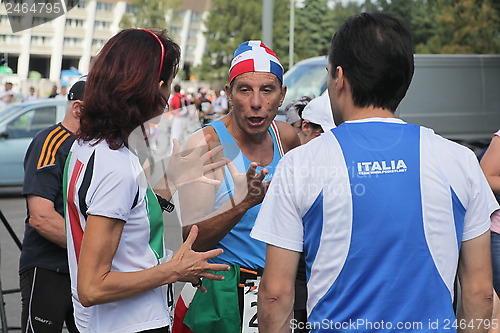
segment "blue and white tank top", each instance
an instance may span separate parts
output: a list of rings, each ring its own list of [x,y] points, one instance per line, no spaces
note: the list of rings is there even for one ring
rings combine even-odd
[[[243,267],[255,269],[264,267],[265,261],[265,254],[266,244],[250,237],[250,232],[253,227],[261,205],[260,204],[253,207],[246,212],[241,219],[233,228],[216,246],[216,248],[222,248],[225,252],[213,260],[213,262],[229,264],[237,264]],[[224,149],[224,155],[232,160],[240,173],[246,173],[252,161],[245,156],[231,135],[222,121],[218,120],[207,125],[214,128]],[[224,178],[216,194],[216,197],[214,210],[218,209],[221,205],[232,197],[234,188],[234,184],[229,171],[225,166],[224,174]],[[274,123],[268,128],[273,140],[274,149],[273,159],[271,163],[265,167],[269,171],[264,180],[266,182],[272,179],[276,167],[281,157],[282,150],[279,144],[279,135],[276,134],[277,129]],[[258,174],[264,167],[259,166],[256,171]]]

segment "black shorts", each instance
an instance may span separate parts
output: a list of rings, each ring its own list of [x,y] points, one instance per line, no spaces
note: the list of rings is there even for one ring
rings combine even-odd
[[[71,296],[70,277],[68,273],[60,273],[50,270],[36,267],[28,270],[20,274],[21,304],[22,302],[21,325],[22,333],[37,333],[41,332],[48,333],[61,333],[64,322],[69,333],[78,332],[74,320],[72,300]]]

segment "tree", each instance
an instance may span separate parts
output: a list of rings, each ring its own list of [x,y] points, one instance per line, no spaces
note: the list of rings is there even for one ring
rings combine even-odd
[[[334,33],[343,22],[349,17],[360,11],[360,5],[355,1],[350,1],[346,2],[339,0],[305,0],[302,7],[297,9],[297,18],[295,28],[295,59],[299,61],[310,57],[327,55],[331,44],[331,40]]]
[[[433,36],[436,30],[435,11],[434,4],[436,0],[394,0],[390,1],[386,0],[366,0],[361,7],[363,11],[376,11],[378,10],[391,13],[405,21],[412,33],[414,45],[418,48],[418,46],[427,42],[429,38]]]
[[[248,0],[242,1],[220,0],[213,0],[212,5],[207,18],[205,21],[207,45],[207,51],[203,58],[202,65],[195,69],[202,80],[225,82],[227,81],[228,73],[234,50],[243,42],[249,40],[262,40],[262,0]],[[288,8],[285,0],[275,0],[274,5],[273,50],[279,55],[281,62],[288,52],[288,43],[285,44],[284,39],[288,38]]]
[[[417,53],[500,53],[500,2],[495,0],[374,0],[365,0],[362,6],[362,10],[367,11],[381,10],[391,12],[404,20],[408,24],[413,35],[414,43]]]
[[[436,20],[437,24],[437,28],[434,35],[424,44],[420,47],[420,51],[431,53],[441,53],[454,54],[458,53],[467,54],[491,54],[500,53],[500,9],[498,4],[494,5],[495,2],[490,0],[437,0],[435,9],[437,13]]]
[[[295,52],[297,56],[297,60],[299,60],[315,56],[327,55],[333,31],[332,12],[328,6],[328,0],[305,0],[303,7],[296,10],[297,14],[296,18],[295,33],[296,37]]]
[[[169,9],[174,11],[182,4],[182,0],[132,0],[130,4],[133,8],[133,13],[125,13],[122,18],[119,25],[121,29],[134,28],[152,28],[152,27],[164,29],[168,29],[169,27],[165,17]]]

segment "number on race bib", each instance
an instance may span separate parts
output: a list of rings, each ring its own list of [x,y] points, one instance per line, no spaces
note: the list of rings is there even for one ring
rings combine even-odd
[[[243,322],[242,323],[242,333],[258,333],[257,308],[257,300],[258,288],[260,281],[260,277],[257,277],[257,280],[246,280],[244,290]]]

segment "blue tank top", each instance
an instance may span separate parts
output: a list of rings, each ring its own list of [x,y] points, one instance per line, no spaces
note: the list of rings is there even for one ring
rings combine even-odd
[[[265,256],[266,244],[250,237],[250,232],[253,227],[261,205],[260,204],[253,207],[246,212],[241,219],[233,228],[214,248],[221,248],[225,251],[223,254],[213,259],[212,262],[230,264],[237,264],[243,267],[254,269],[263,268],[265,263]],[[231,135],[222,121],[218,120],[207,125],[213,127],[219,138],[220,142],[224,148],[224,155],[232,160],[240,173],[246,173],[252,161],[245,156]],[[224,178],[216,194],[214,211],[217,209],[233,195],[234,188],[234,184],[229,171],[225,166],[224,174]],[[271,180],[278,163],[281,158],[276,137],[270,127],[268,132],[272,135],[274,152],[272,162],[265,168],[269,171],[264,180],[265,181]],[[259,166],[256,171],[257,173],[264,168]]]

